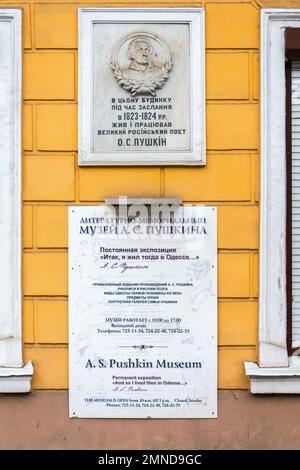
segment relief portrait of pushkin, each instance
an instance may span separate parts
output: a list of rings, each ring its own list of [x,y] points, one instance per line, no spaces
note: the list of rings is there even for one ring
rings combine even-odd
[[[136,33],[126,37],[118,44],[113,53],[111,63],[111,67],[115,77],[120,86],[121,86],[133,96],[142,94],[156,96],[155,90],[161,88],[169,77],[169,73],[173,65],[170,51],[166,43],[162,39],[155,35],[148,33]]]

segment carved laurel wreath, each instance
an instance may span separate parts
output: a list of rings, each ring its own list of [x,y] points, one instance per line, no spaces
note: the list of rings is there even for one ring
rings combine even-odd
[[[130,92],[132,96],[139,94],[151,94],[152,96],[156,96],[155,90],[161,88],[164,83],[167,79],[169,75],[169,71],[171,70],[173,64],[170,62],[161,67],[161,73],[157,79],[158,80],[151,80],[146,78],[143,80],[138,81],[136,80],[130,79],[124,76],[121,67],[116,63],[111,63],[111,67],[114,75],[117,81],[125,90]]]

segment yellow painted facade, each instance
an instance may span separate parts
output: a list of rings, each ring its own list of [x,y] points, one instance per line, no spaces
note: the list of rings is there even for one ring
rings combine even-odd
[[[67,208],[69,204],[102,204],[105,197],[123,196],[180,197],[184,202],[218,206],[219,289],[219,389],[246,389],[250,386],[243,370],[243,361],[255,361],[257,356],[258,304],[259,190],[259,22],[261,7],[300,7],[300,1],[244,1],[233,0],[226,2],[220,0],[196,2],[89,2],[30,0],[24,2],[1,2],[1,7],[23,8],[23,193],[23,325],[24,359],[34,361],[33,389],[67,389],[68,385],[68,324]],[[83,6],[108,7],[205,7],[206,13],[207,166],[203,168],[164,167],[94,168],[79,168],[77,162],[77,9]]]

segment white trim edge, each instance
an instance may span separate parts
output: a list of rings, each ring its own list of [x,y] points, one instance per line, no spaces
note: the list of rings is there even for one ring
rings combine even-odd
[[[0,393],[25,393],[30,391],[30,383],[33,372],[33,367],[31,361],[24,365],[22,354],[22,294],[21,271],[21,159],[21,110],[22,68],[22,9],[0,9],[0,53],[1,57],[0,70],[1,89],[0,118],[0,217],[1,235],[0,257],[1,275],[0,346]]]
[[[244,365],[246,374],[250,379],[251,393],[256,394],[275,394],[279,393],[286,394],[300,394],[300,363],[296,363],[290,362],[288,367],[279,367],[261,368],[256,363],[250,362],[245,362]]]
[[[261,40],[260,44],[261,64],[261,179],[260,212],[260,277],[259,300],[259,364],[246,362],[245,367],[246,375],[250,378],[251,392],[256,394],[265,393],[300,393],[300,365],[299,358],[288,358],[287,341],[286,275],[286,168],[285,101],[285,44],[284,40],[285,28],[290,27],[300,27],[300,9],[261,9]]]
[[[18,9],[0,9],[0,28],[1,38],[0,47],[1,63],[0,68],[1,90],[0,137],[0,209],[1,243],[0,250],[1,284],[0,339],[0,367],[23,367],[22,352],[21,324],[22,318],[21,299],[22,295],[21,286],[21,140],[21,97],[22,75],[22,11]]]
[[[12,368],[0,367],[0,393],[29,393],[31,388],[30,384],[33,373],[33,366],[30,360],[26,365],[21,368]]]
[[[300,10],[261,10],[261,17],[261,176],[260,239],[260,284],[259,307],[259,366],[264,367],[288,367],[288,357],[286,339],[286,246],[286,182],[285,131],[285,56],[284,37],[285,27],[294,25],[296,20],[300,21]]]

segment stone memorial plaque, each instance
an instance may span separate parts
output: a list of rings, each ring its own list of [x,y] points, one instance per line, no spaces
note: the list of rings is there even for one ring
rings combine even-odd
[[[204,9],[80,9],[79,14],[79,165],[106,165],[205,164],[204,91]]]
[[[174,206],[172,216],[147,215],[139,205],[137,214],[120,206],[120,214],[116,213],[114,206],[69,207],[69,383],[70,417],[97,418],[215,418],[217,414],[217,252],[216,207]]]

